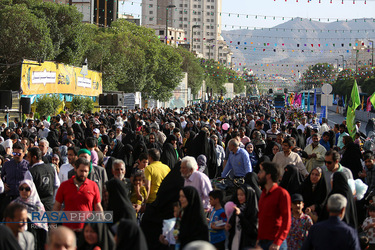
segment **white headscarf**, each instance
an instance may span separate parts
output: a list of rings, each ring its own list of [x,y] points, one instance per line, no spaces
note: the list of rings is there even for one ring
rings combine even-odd
[[[29,197],[25,200],[20,196],[12,202],[15,202],[20,203],[26,206],[28,214],[28,218],[31,219],[31,213],[33,212],[37,212],[41,213],[45,212],[45,209],[43,204],[41,201],[39,196],[35,185],[33,181],[26,179],[22,181],[21,181],[19,185],[19,187],[25,184],[30,187],[31,192]],[[34,222],[35,225],[47,231],[48,231],[48,227],[47,223],[40,223]]]

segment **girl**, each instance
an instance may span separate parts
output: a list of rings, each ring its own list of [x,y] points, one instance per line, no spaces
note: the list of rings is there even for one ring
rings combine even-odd
[[[225,229],[229,232],[229,248],[234,250],[255,247],[256,244],[258,228],[257,229],[258,221],[258,204],[256,195],[254,190],[248,185],[244,184],[237,188],[236,196],[235,194],[233,201],[235,205],[233,213],[229,221],[226,225]]]

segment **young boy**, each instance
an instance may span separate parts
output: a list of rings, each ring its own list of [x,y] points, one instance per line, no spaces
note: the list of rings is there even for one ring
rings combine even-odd
[[[289,233],[287,237],[287,241],[288,249],[301,249],[304,241],[310,228],[313,224],[312,220],[309,215],[304,214],[302,211],[304,207],[303,198],[301,194],[294,194],[291,196],[292,206],[291,204],[292,210],[292,220],[291,227]]]
[[[362,228],[366,233],[367,236],[369,240],[370,245],[368,249],[375,249],[375,208],[375,204],[371,204],[369,207],[369,217],[367,217],[363,223]]]
[[[146,189],[144,185],[144,178],[145,180],[144,174],[143,172],[139,170],[135,174],[134,173],[132,185],[133,183],[133,189],[131,195],[131,199],[130,199],[137,213],[139,212],[147,197],[147,193]]]
[[[226,238],[224,228],[225,228],[225,224],[227,220],[225,212],[221,205],[223,198],[223,194],[221,190],[214,190],[209,193],[209,201],[212,208],[209,219],[209,225],[210,243],[214,245],[218,250],[225,250],[225,240]]]

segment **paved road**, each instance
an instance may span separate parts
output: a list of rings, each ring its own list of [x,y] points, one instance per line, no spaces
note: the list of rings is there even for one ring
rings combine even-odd
[[[332,128],[336,123],[340,125],[345,118],[343,115],[339,114],[336,113],[332,111],[328,111],[328,125]],[[367,122],[363,122],[362,120],[360,130],[361,132],[366,134],[365,129]],[[318,117],[320,117],[320,108],[316,111],[319,112]]]

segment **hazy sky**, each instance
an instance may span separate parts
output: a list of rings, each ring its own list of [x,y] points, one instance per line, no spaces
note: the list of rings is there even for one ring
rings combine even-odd
[[[341,0],[329,0],[317,0],[307,1],[309,0],[222,0],[222,23],[225,30],[239,29],[239,26],[262,27],[272,27],[291,19],[289,17],[321,18],[321,21],[328,22],[327,17],[331,21],[339,19],[371,18],[375,18],[375,0],[366,0],[366,5],[364,0],[355,0],[355,5],[352,0],[344,0],[343,5]],[[138,19],[141,14],[141,0],[132,1],[128,0],[126,1],[119,1],[120,9],[120,14],[132,14]],[[237,14],[242,14],[239,18]],[[227,13],[231,13],[230,17]],[[283,21],[281,17],[285,17]],[[259,17],[255,18],[256,14]]]

